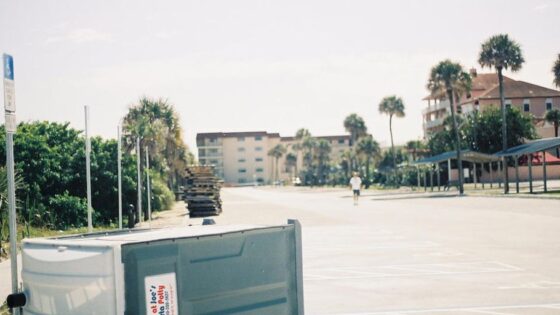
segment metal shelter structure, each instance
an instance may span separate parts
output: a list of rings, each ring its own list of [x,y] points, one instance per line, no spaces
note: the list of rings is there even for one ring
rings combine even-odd
[[[434,191],[434,182],[433,178],[434,172],[434,167],[437,177],[437,188],[439,192],[441,189],[440,164],[447,161],[448,174],[451,174],[451,160],[457,159],[457,151],[449,151],[433,156],[424,158],[413,162],[412,165],[417,166],[418,189],[420,186],[421,166],[429,166],[430,190]],[[470,162],[473,166],[473,180],[476,189],[479,182],[477,174],[477,166],[479,163],[482,168],[485,163],[488,163],[491,178],[490,183],[490,187],[493,187],[494,182],[492,172],[493,163],[498,163],[498,168],[504,167],[502,166],[500,157],[493,155],[486,154],[470,150],[462,150],[461,155],[463,162]],[[423,182],[424,190],[427,191],[427,179],[425,170],[423,170]],[[448,188],[453,185],[455,185],[454,181],[447,180],[449,181],[443,189]],[[484,188],[484,183],[482,183],[482,188]],[[501,182],[497,183],[501,186]]]
[[[542,163],[543,171],[543,176],[544,192],[548,192],[547,181],[547,175],[546,171],[547,165],[546,156],[546,152],[560,147],[560,137],[554,137],[552,138],[547,138],[530,141],[515,147],[509,148],[507,150],[496,153],[495,156],[500,157],[513,157],[515,162],[516,184],[516,193],[519,193],[519,171],[518,166],[519,157],[523,156],[527,156],[529,176],[529,186],[530,194],[534,192],[532,172],[533,155],[536,153],[542,153],[543,159]]]

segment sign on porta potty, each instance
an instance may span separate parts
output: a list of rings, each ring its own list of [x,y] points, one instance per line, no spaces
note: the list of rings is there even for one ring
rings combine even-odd
[[[178,315],[176,275],[175,273],[165,273],[167,274],[162,274],[145,277],[146,314],[161,315]]]

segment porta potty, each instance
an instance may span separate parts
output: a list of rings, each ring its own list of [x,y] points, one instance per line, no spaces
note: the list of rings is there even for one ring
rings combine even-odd
[[[293,315],[304,314],[303,307],[301,231],[298,221],[290,220],[287,225],[275,226],[230,226],[208,225],[146,230],[130,230],[62,237],[24,240],[22,248],[22,278],[26,304],[23,308],[24,314],[42,315],[47,314],[92,314],[109,315],[113,314],[142,315],[242,314]]]

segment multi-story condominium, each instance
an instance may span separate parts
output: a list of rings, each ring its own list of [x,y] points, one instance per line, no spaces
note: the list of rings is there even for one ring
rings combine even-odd
[[[264,131],[256,131],[258,132],[202,133],[197,134],[197,142],[199,161],[200,164],[209,165],[214,165],[216,170],[216,175],[224,179],[225,183],[232,184],[267,183],[271,181],[273,173],[273,169],[272,161],[267,154],[270,149],[280,142],[280,137],[278,133],[268,133]]]
[[[550,137],[554,136],[553,126],[545,121],[544,117],[548,111],[554,108],[560,109],[560,91],[555,90],[522,81],[518,81],[504,76],[504,88],[505,102],[506,106],[513,106],[518,108],[523,112],[532,115],[535,125],[537,133],[542,137]],[[493,73],[485,74],[477,74],[473,68],[471,75],[473,80],[471,92],[467,95],[463,95],[455,107],[464,114],[477,110],[483,111],[490,106],[500,106],[500,98],[498,80],[497,74]],[[443,121],[449,114],[449,103],[447,99],[440,100],[432,97],[427,97],[423,100],[428,100],[428,107],[423,110],[423,117],[424,137],[427,138],[433,133],[437,132],[443,129]]]
[[[231,132],[201,133],[197,134],[198,159],[200,164],[215,166],[217,176],[223,178],[226,184],[237,185],[260,183],[270,183],[276,180],[289,181],[295,176],[293,167],[289,167],[286,161],[286,154],[291,153],[298,156],[297,164],[300,171],[302,166],[302,153],[295,150],[296,139],[292,137],[282,137],[277,133],[270,133],[263,131],[254,132]],[[343,152],[350,146],[350,137],[346,135],[340,136],[327,136],[315,138],[327,140],[331,145],[331,160],[338,160]],[[286,153],[278,160],[278,173],[276,173],[276,165],[273,157],[268,155],[269,150],[278,144],[282,144],[286,149]]]

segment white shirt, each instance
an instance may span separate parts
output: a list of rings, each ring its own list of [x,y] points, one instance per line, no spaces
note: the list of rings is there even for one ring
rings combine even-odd
[[[350,180],[349,184],[352,186],[352,190],[360,190],[361,184],[362,182],[360,178],[358,177],[352,177]]]

